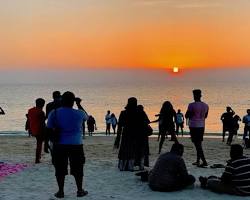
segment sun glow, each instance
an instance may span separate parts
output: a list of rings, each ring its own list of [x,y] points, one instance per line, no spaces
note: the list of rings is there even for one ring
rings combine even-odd
[[[179,68],[177,67],[173,67],[172,71],[173,69],[173,73],[178,73],[179,72]]]

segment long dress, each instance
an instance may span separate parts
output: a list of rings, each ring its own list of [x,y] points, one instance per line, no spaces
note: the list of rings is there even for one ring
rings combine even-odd
[[[140,160],[144,157],[145,151],[145,140],[147,139],[143,133],[144,125],[145,115],[147,115],[143,112],[142,114],[138,109],[134,108],[136,109],[126,109],[120,113],[119,119],[118,122],[118,128],[116,142],[118,144],[121,136],[121,142],[118,155],[119,162],[118,163],[118,168],[122,171],[133,171],[134,167],[135,159],[139,159]]]

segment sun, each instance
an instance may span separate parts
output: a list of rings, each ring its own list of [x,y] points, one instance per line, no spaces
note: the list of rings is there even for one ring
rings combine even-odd
[[[179,68],[177,67],[173,67],[172,71],[174,72],[172,73],[178,73],[179,72]]]

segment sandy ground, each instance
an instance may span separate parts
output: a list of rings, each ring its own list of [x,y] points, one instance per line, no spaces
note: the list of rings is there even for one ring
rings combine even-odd
[[[146,183],[142,183],[132,172],[120,172],[117,168],[117,150],[113,150],[114,137],[98,136],[96,137],[87,137],[84,142],[85,153],[87,158],[84,172],[85,188],[90,193],[82,199],[91,200],[99,200],[110,199],[127,200],[132,199],[141,200],[162,199],[180,200],[185,199],[189,200],[212,199],[210,200],[232,199],[236,200],[246,198],[212,193],[208,191],[200,189],[198,179],[195,184],[195,187],[181,191],[168,193],[152,192]],[[0,200],[26,200],[30,199],[43,200],[49,200],[56,199],[53,194],[57,191],[57,186],[54,175],[54,168],[52,167],[49,154],[43,154],[41,164],[34,164],[35,146],[35,139],[21,136],[0,136],[0,161],[15,163],[25,163],[29,165],[25,170],[7,177],[0,181]],[[217,163],[225,164],[225,162],[229,157],[229,147],[222,143],[220,139],[205,138],[204,145],[205,153],[207,160],[210,165]],[[201,175],[205,176],[210,175],[220,175],[224,169],[198,168],[190,164],[195,161],[195,150],[189,138],[180,138],[179,141],[185,145],[184,159],[185,159],[189,172],[198,178]],[[76,197],[76,190],[74,180],[71,176],[67,176],[65,184],[65,199],[80,199]],[[150,162],[152,167],[157,157],[158,143],[155,138],[150,138],[150,152],[151,150]],[[162,152],[168,151],[173,142],[166,141]],[[245,150],[245,154],[250,155],[250,150]],[[238,139],[235,143],[242,143]]]

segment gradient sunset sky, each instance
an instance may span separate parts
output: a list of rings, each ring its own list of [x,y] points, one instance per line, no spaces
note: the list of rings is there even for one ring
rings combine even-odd
[[[244,0],[11,0],[0,1],[0,24],[1,28],[0,41],[0,69],[11,68],[82,68],[86,67],[99,68],[112,67],[116,68],[123,67],[143,67],[147,68],[156,67],[162,68],[166,67],[179,66],[183,68],[226,67],[250,67],[250,0]]]

